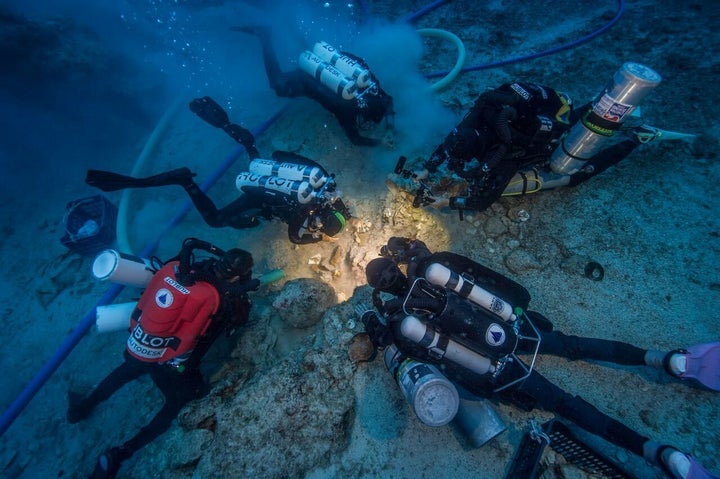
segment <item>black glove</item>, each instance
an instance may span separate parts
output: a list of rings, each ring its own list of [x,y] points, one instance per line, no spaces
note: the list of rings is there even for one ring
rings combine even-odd
[[[443,149],[443,145],[440,145],[428,160],[423,163],[423,167],[428,170],[429,173],[435,173],[440,165],[448,158],[447,153]]]
[[[254,145],[255,141],[254,137],[250,131],[234,123],[230,123],[224,126],[223,125],[223,130],[229,135],[237,142],[248,148],[248,149]]]
[[[381,322],[377,314],[371,310],[367,310],[362,314],[361,319],[370,338],[373,344],[377,348],[383,348],[393,343],[394,341],[392,331],[385,325]]]

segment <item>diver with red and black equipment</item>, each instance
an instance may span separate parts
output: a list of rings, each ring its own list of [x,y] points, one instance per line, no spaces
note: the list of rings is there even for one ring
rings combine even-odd
[[[98,405],[108,399],[124,385],[147,374],[164,395],[164,404],[149,423],[134,436],[121,445],[106,450],[99,458],[92,478],[114,478],[123,461],[166,431],[181,410],[188,402],[205,395],[207,387],[200,370],[200,363],[212,345],[221,334],[232,335],[236,329],[247,322],[251,304],[248,293],[259,288],[260,280],[252,278],[253,259],[251,253],[236,247],[225,251],[203,240],[188,238],[184,242],[178,255],[164,263],[154,274],[128,320],[130,333],[124,353],[124,362],[114,370],[86,396],[70,391],[67,418],[72,425],[86,419]],[[194,256],[198,249],[212,255],[203,259]]]
[[[416,194],[415,206],[432,204],[459,210],[461,217],[463,210],[482,211],[502,196],[522,195],[563,186],[575,186],[601,173],[627,157],[639,146],[654,140],[676,140],[693,141],[695,135],[665,131],[644,124],[636,114],[637,105],[660,81],[660,75],[648,67],[635,63],[626,63],[616,72],[612,82],[597,98],[576,109],[570,96],[558,90],[532,82],[507,83],[481,94],[465,116],[416,172],[404,170],[404,164],[397,167],[395,173],[420,182]],[[434,197],[427,174],[444,176],[455,175],[467,183],[467,194],[439,201]],[[437,171],[445,163],[447,172]]]
[[[236,186],[241,193],[238,198],[222,208],[218,208],[211,199],[192,178],[196,175],[189,169],[184,167],[144,178],[137,178],[99,170],[88,170],[85,182],[106,192],[129,188],[141,188],[171,185],[178,185],[184,188],[198,211],[209,226],[214,227],[250,228],[260,225],[259,217],[268,220],[277,218],[288,224],[288,239],[295,244],[314,243],[323,240],[323,234],[332,237],[341,232],[351,215],[343,201],[336,193],[336,183],[333,175],[328,174],[321,165],[303,156],[290,152],[277,151],[272,153],[272,159],[262,159],[255,145],[255,139],[250,131],[230,121],[226,112],[211,97],[201,97],[190,102],[190,109],[209,124],[223,130],[236,141],[244,146],[250,159],[249,171],[237,175]]]
[[[380,252],[382,257],[371,260],[366,269],[368,284],[373,287],[372,296],[375,310],[358,311],[375,348],[384,348],[394,344],[402,355],[424,363],[435,364],[452,381],[479,396],[511,403],[528,411],[537,408],[553,412],[574,422],[583,428],[659,466],[672,478],[719,478],[704,469],[693,457],[673,447],[653,441],[603,413],[579,396],[573,396],[549,381],[534,369],[535,358],[541,353],[569,358],[602,361],[631,366],[648,366],[665,370],[672,377],[693,381],[703,387],[720,392],[720,342],[701,344],[668,352],[646,350],[623,342],[573,336],[554,330],[551,321],[528,308],[531,297],[524,287],[512,280],[463,256],[448,252],[432,253],[422,241],[392,236]],[[515,353],[531,354],[533,359],[528,367]],[[406,275],[398,266],[407,265]]]
[[[282,71],[273,45],[270,26],[252,26],[232,27],[233,30],[257,36],[261,43],[265,70],[271,88],[281,97],[307,97],[317,102],[335,116],[348,138],[356,146],[374,146],[380,144],[380,140],[361,135],[359,131],[371,129],[372,124],[378,124],[385,118],[387,128],[393,128],[389,118],[394,115],[393,98],[382,89],[379,82],[363,59],[347,52],[335,50],[324,42],[319,42],[312,52],[304,52],[300,55],[299,68],[288,71]],[[337,61],[353,68],[345,74],[345,69]]]

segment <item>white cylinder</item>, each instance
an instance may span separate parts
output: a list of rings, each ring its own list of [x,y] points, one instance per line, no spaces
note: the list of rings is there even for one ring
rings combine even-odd
[[[328,177],[324,175],[322,169],[316,166],[307,165],[285,162],[281,162],[269,159],[256,158],[250,162],[249,168],[249,172],[257,175],[266,176],[275,176],[297,181],[306,181],[315,189],[319,188],[327,182]]]
[[[592,112],[574,125],[559,147],[553,153],[550,160],[550,165],[553,172],[565,175],[572,175],[582,170],[589,160],[613,142],[612,136],[626,118],[631,115],[642,99],[661,82],[661,76],[649,67],[633,62],[627,62],[616,72],[610,85],[604,89],[598,100],[593,103]]]
[[[439,263],[434,263],[429,265],[425,272],[426,279],[432,284],[449,288],[506,321],[513,321],[518,317],[514,314],[512,305],[454,272]]]
[[[342,53],[326,42],[322,41],[315,44],[312,52],[323,61],[333,66],[344,75],[356,81],[357,87],[362,89],[367,87],[371,81],[371,75],[369,70],[356,60]]]
[[[615,123],[622,123],[626,117],[630,115],[635,108],[661,81],[661,76],[651,68],[635,62],[625,62],[615,74],[611,86],[607,87],[598,101],[593,104],[593,112],[605,120]]]
[[[328,88],[334,91],[347,101],[355,98],[357,91],[357,85],[355,81],[346,77],[336,68],[324,62],[314,54],[305,50],[299,57],[298,65],[304,71],[319,81]]]
[[[403,394],[412,407],[417,417],[426,425],[436,427],[448,424],[457,415],[459,404],[459,395],[454,384],[445,377],[435,366],[406,358],[400,363],[398,359],[399,355],[396,345],[391,345],[385,349],[385,364],[393,375]]]
[[[123,303],[98,306],[96,309],[96,328],[97,332],[102,333],[112,332],[126,330],[130,327],[130,317],[137,304],[136,302]]]
[[[487,357],[480,355],[460,344],[450,339],[447,344],[443,357],[480,375],[492,372],[496,369]],[[407,316],[401,323],[401,333],[404,337],[429,349],[433,349],[437,347],[441,339],[441,335],[429,328],[421,321],[417,318],[413,316]],[[428,343],[428,337],[432,337],[432,340]]]
[[[115,283],[142,288],[146,287],[150,281],[154,273],[151,268],[149,260],[132,255],[121,253],[115,250],[108,249],[101,252],[95,259],[92,266],[93,275],[100,280],[109,280]]]
[[[242,192],[244,187],[258,187],[278,192],[289,196],[301,204],[305,204],[310,202],[316,197],[316,192],[307,181],[295,181],[282,178],[275,176],[264,176],[255,174],[248,172],[241,172],[236,179],[236,188]]]

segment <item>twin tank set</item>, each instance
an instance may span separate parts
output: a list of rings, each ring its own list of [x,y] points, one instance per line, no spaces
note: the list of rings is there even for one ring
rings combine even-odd
[[[409,314],[400,322],[400,333],[404,339],[435,353],[444,361],[448,361],[467,369],[478,375],[492,374],[501,372],[502,358],[513,355],[517,342],[517,335],[514,331],[515,322],[524,313],[506,301],[439,263],[432,263],[426,268],[423,280],[433,286],[448,289],[447,301],[450,309],[467,300],[489,314],[471,318],[466,317],[444,318],[438,321],[446,321],[449,330],[463,328],[464,334],[461,342],[451,335],[441,334],[416,316]],[[384,350],[385,363],[418,418],[425,424],[431,426],[442,426],[452,422],[463,434],[473,447],[479,447],[503,431],[505,426],[490,404],[447,379],[437,366],[410,358],[400,353],[394,344]],[[523,379],[531,373],[532,365],[524,376],[497,389],[502,389]],[[539,336],[535,339],[539,348]],[[456,322],[451,328],[449,322]]]

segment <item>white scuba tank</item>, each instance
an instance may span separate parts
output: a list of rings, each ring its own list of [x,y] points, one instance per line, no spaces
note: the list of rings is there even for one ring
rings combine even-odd
[[[241,172],[236,179],[236,187],[239,191],[244,192],[243,187],[256,187],[278,192],[289,196],[301,204],[306,204],[312,201],[316,197],[316,192],[307,181],[303,181],[291,180],[275,176],[259,175],[249,172]]]
[[[269,159],[256,158],[249,163],[249,172],[257,175],[268,176],[275,176],[291,180],[302,181],[306,181],[315,189],[322,187],[329,179],[324,173],[322,169],[316,166],[306,165],[287,162],[282,162]]]
[[[361,63],[354,59],[342,53],[326,42],[322,41],[315,44],[312,52],[324,62],[333,66],[345,76],[355,81],[358,88],[363,89],[367,87],[371,81],[371,74],[369,70],[363,67]]]
[[[299,55],[298,64],[301,69],[312,76],[322,84],[335,92],[346,100],[351,100],[356,97],[357,89],[357,85],[355,81],[346,77],[336,68],[324,62],[316,55],[308,51],[304,51]]]
[[[471,350],[451,339],[446,338],[442,335],[428,327],[416,317],[411,315],[404,318],[401,323],[400,331],[403,337],[420,345],[429,350],[437,350],[442,343],[446,340],[447,344],[444,351],[441,352],[443,358],[455,363],[481,375],[494,372],[495,367],[490,359]]]
[[[98,333],[102,333],[120,331],[128,331],[131,324],[131,316],[138,302],[127,302],[123,303],[97,306],[96,311],[96,329]]]
[[[92,272],[95,277],[102,281],[108,280],[114,283],[141,288],[145,288],[153,277],[154,271],[151,267],[150,260],[119,252],[110,248],[99,253],[95,259],[92,266]]]
[[[453,290],[462,296],[469,299],[476,304],[489,311],[506,321],[515,321],[517,317],[511,305],[505,301],[444,266],[438,263],[433,263],[426,268],[425,275],[426,279],[432,284],[439,286],[446,287]]]

